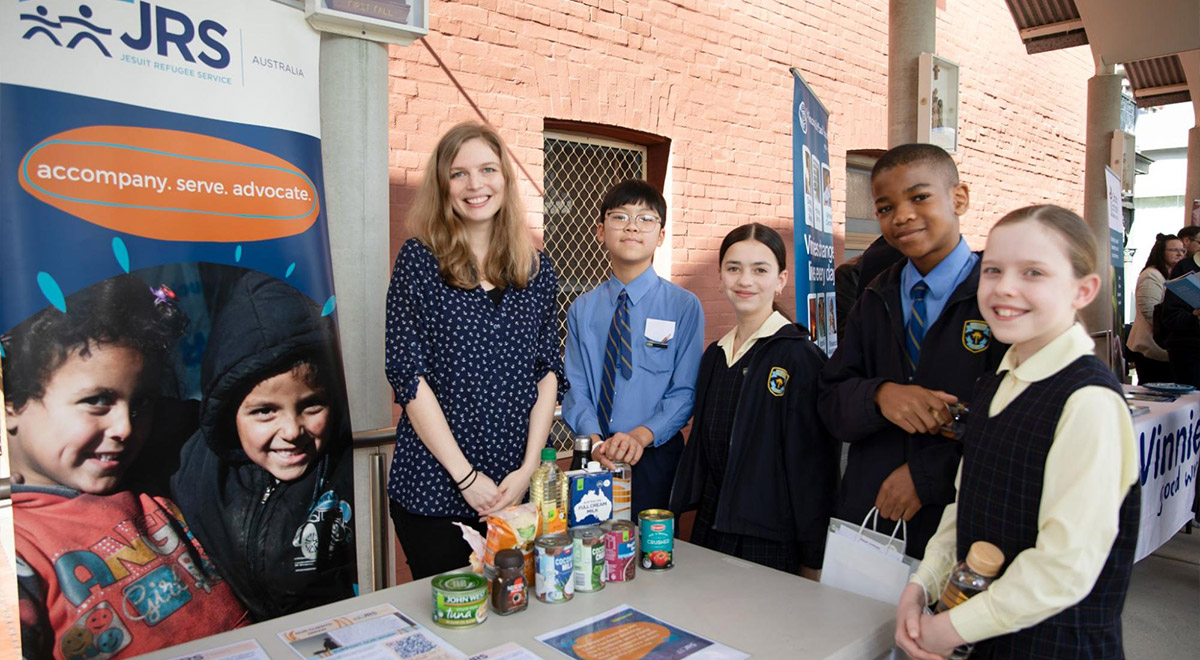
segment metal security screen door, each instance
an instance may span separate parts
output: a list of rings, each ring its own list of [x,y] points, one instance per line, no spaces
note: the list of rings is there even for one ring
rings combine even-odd
[[[577,297],[594,288],[610,276],[606,256],[596,237],[600,201],[609,188],[625,179],[645,179],[646,149],[638,145],[589,137],[547,132],[544,136],[545,250],[553,262],[559,277],[558,307],[561,338],[566,336],[566,313]],[[557,423],[552,434],[553,445],[561,452],[572,448],[571,433],[565,424]]]

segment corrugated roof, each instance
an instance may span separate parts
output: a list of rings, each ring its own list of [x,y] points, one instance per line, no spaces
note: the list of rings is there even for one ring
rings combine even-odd
[[[1073,0],[1005,0],[1019,29],[1029,29],[1079,19],[1080,15]]]
[[[1005,0],[1029,54],[1044,52],[1087,44],[1088,40],[1082,21],[1074,0]]]
[[[1074,0],[1005,0],[1028,53],[1032,54],[1088,44],[1089,42],[1080,14]],[[1167,55],[1123,64],[1134,95],[1138,107],[1148,107],[1191,100],[1184,71],[1178,55]]]
[[[1148,107],[1191,100],[1185,74],[1178,54],[1124,63],[1126,75],[1133,90],[1135,101],[1139,107]]]

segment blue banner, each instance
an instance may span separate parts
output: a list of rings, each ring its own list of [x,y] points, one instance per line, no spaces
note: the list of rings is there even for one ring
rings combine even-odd
[[[791,71],[795,77],[792,119],[793,127],[793,181],[795,284],[797,320],[809,328],[814,341],[830,356],[837,348],[834,278],[833,220],[828,131],[829,113],[794,67]]]
[[[336,305],[324,204],[319,112],[319,38],[298,10],[275,2],[232,0],[0,0],[0,329],[9,467],[25,479],[12,494],[25,656],[98,659],[129,657],[353,595],[354,569],[352,446],[336,326]]]

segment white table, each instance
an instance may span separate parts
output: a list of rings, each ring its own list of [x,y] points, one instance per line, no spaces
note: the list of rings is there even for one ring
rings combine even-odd
[[[1150,412],[1133,418],[1139,461],[1139,477],[1142,488],[1140,525],[1135,561],[1151,554],[1194,517],[1192,507],[1196,489],[1197,464],[1200,457],[1200,393],[1190,393],[1170,403],[1131,401],[1134,405],[1149,407]],[[1141,388],[1126,386],[1127,391],[1146,391]]]
[[[388,602],[426,626],[468,655],[514,640],[542,658],[565,658],[533,638],[538,635],[626,603],[669,623],[760,658],[791,658],[844,660],[877,658],[891,650],[894,627],[894,606],[838,590],[676,540],[675,569],[660,573],[639,570],[633,583],[613,583],[600,592],[579,594],[565,604],[547,605],[533,599],[526,611],[506,617],[491,615],[483,625],[465,630],[442,629],[431,622],[431,594],[429,578],[163,650],[145,657],[162,659],[256,637],[271,658],[299,658],[276,637],[278,632]]]

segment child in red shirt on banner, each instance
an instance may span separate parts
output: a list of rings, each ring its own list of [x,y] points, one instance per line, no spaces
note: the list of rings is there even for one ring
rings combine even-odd
[[[98,283],[68,297],[63,311],[50,306],[18,325],[4,340],[3,379],[11,471],[25,482],[13,487],[14,524],[23,657],[100,660],[132,656],[235,628],[245,622],[246,613],[191,535],[177,507],[171,500],[121,489],[127,470],[149,435],[157,384],[170,347],[187,322],[166,287],[154,291],[135,276],[123,275]]]

